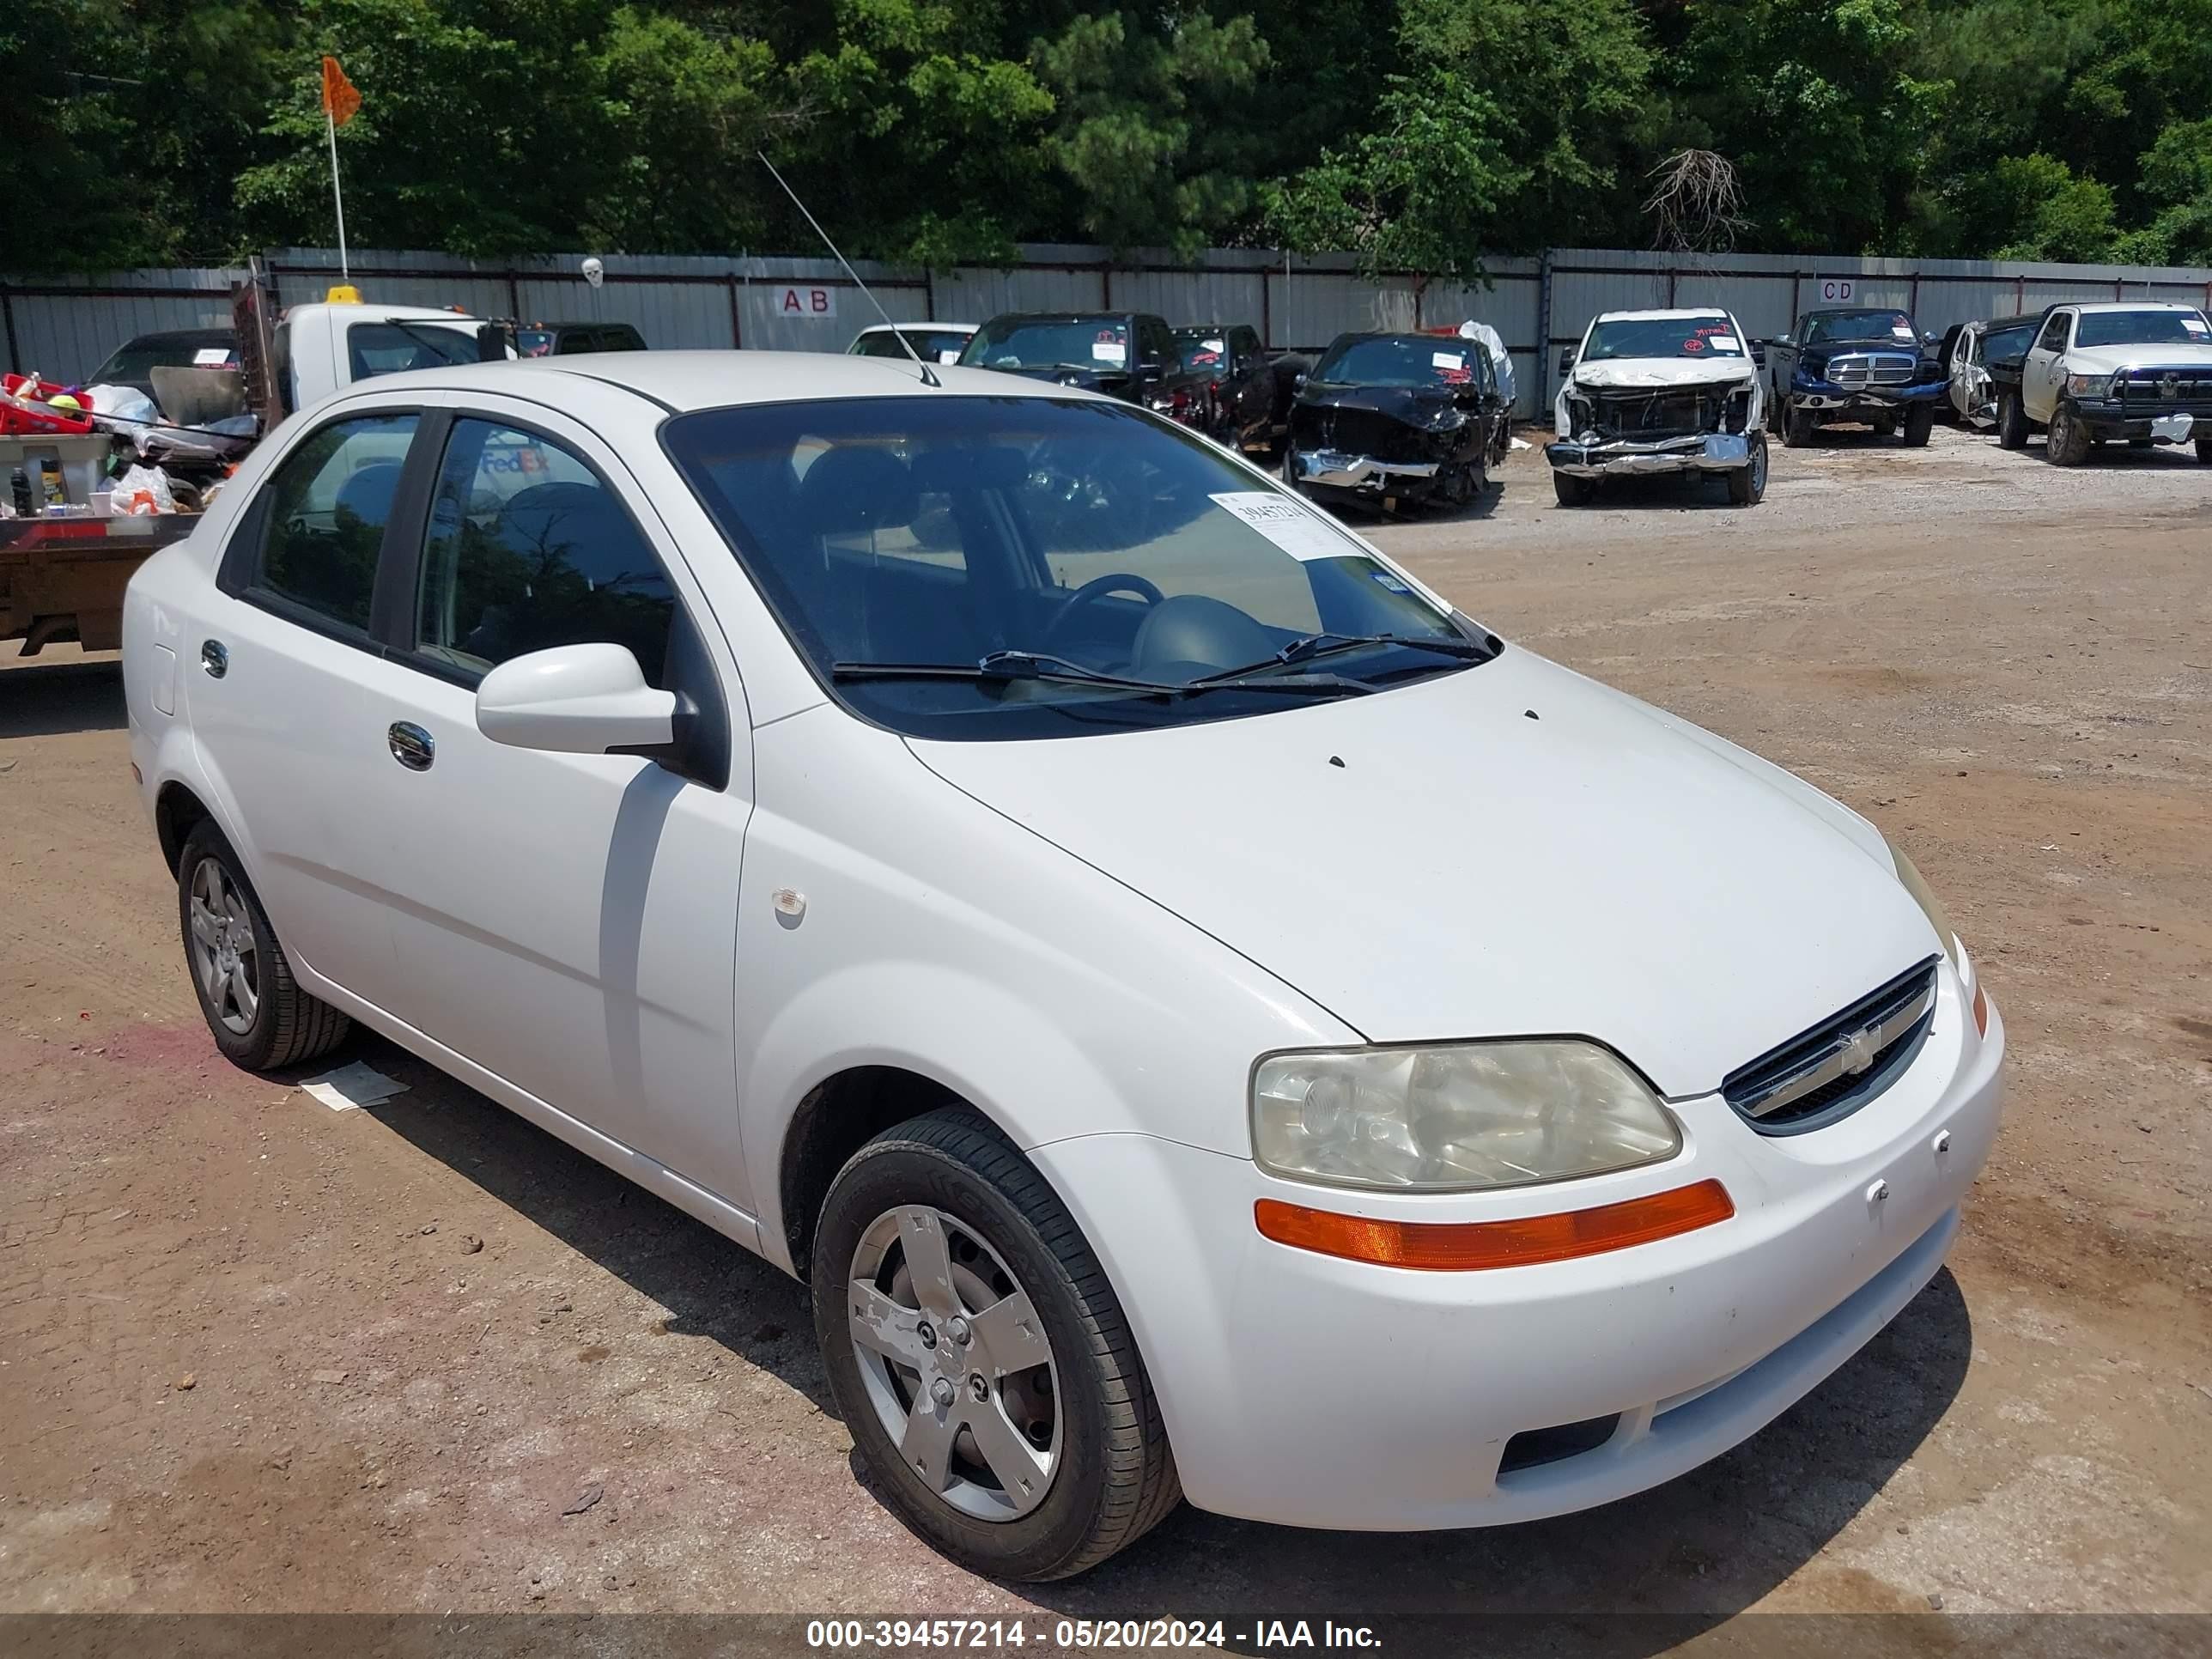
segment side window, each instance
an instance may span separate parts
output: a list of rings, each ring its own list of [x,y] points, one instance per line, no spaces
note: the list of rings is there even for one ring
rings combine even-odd
[[[347,327],[346,337],[352,380],[356,381],[385,374],[477,362],[477,349],[474,333],[434,322],[356,322]]]
[[[416,605],[417,654],[475,678],[507,659],[562,644],[608,641],[629,647],[651,684],[665,685],[669,631],[678,601],[658,560],[616,495],[589,466],[559,444],[534,433],[463,417],[451,428],[425,534]]]
[[[2059,313],[2049,319],[2038,342],[2038,348],[2063,352],[2065,349],[2069,318],[2068,313]]]
[[[336,422],[311,434],[281,463],[267,487],[266,528],[250,585],[306,608],[347,630],[368,636],[375,574],[384,533],[417,418],[410,414],[368,416]]]

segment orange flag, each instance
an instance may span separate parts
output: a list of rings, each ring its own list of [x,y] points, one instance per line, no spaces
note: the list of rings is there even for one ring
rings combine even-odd
[[[357,112],[362,101],[360,94],[346,76],[336,58],[325,55],[322,60],[322,105],[335,125],[343,125]]]

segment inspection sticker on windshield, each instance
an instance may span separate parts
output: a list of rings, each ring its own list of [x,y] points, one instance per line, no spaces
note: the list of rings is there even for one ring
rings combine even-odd
[[[1719,332],[1707,337],[1711,348],[1716,351],[1734,352],[1739,349],[1737,338],[1732,335]]]
[[[1255,491],[1212,494],[1210,500],[1255,529],[1284,551],[1301,562],[1358,556],[1359,550],[1317,514],[1297,501],[1278,493]]]

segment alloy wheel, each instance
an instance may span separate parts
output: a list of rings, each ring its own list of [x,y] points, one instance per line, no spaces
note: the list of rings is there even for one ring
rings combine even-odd
[[[878,1217],[860,1236],[848,1278],[848,1325],[868,1400],[903,1461],[947,1505],[975,1519],[1003,1522],[1025,1516],[1043,1501],[1062,1461],[1059,1382],[1052,1349],[1036,1306],[994,1249],[958,1218],[927,1206],[903,1205]]]
[[[242,895],[218,859],[203,857],[194,872],[191,887],[191,935],[194,971],[208,1003],[226,1029],[242,1036],[252,1030],[259,1004],[258,959],[252,922]]]

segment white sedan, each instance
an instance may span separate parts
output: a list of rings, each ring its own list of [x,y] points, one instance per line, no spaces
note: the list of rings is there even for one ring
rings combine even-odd
[[[925,1538],[975,1571],[1032,1579],[1076,1573],[1139,1537],[1185,1496],[1212,1511],[1318,1528],[1427,1528],[1508,1522],[1596,1505],[1677,1475],[1752,1435],[1865,1343],[1936,1273],[1997,1127],[2002,1029],[1965,949],[1911,866],[1868,822],[1754,756],[1503,641],[1255,468],[1146,411],[1065,387],[862,356],[653,353],[379,378],[290,421],[254,454],[190,539],[151,558],[128,592],[124,661],[134,765],[178,884],[182,948],[216,1044],[246,1068],[298,1067],[366,1024],[808,1281],[836,1404],[887,1501]]]

